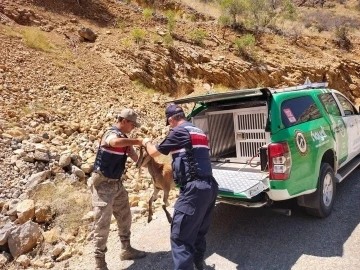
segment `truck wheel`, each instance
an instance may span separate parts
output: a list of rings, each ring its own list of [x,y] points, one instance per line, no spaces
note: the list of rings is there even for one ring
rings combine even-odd
[[[311,215],[319,217],[324,218],[330,215],[333,207],[336,190],[336,186],[334,173],[332,167],[327,163],[322,163],[321,165],[319,177],[318,182],[318,187],[314,195],[315,208],[306,208],[306,211]]]

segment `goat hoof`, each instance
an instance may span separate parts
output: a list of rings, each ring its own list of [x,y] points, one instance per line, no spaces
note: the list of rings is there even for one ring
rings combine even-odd
[[[152,219],[150,216],[148,219],[148,223],[149,223],[153,220]]]

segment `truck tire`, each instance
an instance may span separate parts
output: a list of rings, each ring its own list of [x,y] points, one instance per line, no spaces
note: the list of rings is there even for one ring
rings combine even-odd
[[[334,172],[331,166],[327,163],[322,163],[320,168],[320,172],[318,182],[318,187],[314,195],[314,207],[310,208],[306,208],[307,213],[311,215],[319,217],[324,218],[330,215],[332,211],[336,192],[336,184],[335,179]]]

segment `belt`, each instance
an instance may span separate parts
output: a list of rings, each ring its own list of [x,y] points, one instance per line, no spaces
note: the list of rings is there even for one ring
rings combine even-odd
[[[104,176],[104,174],[99,170],[93,172],[96,173],[100,175],[104,178],[105,178],[107,179],[102,181],[104,182],[121,182],[119,183],[123,182],[119,179],[107,178],[109,177]]]
[[[110,179],[110,178],[106,180],[103,181],[108,182],[122,182],[118,179]]]

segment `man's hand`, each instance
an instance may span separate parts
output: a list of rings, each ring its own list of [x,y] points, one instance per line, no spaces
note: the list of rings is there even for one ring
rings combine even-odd
[[[142,140],[142,144],[145,148],[146,146],[146,144],[152,141],[151,140],[150,138],[145,138]]]

